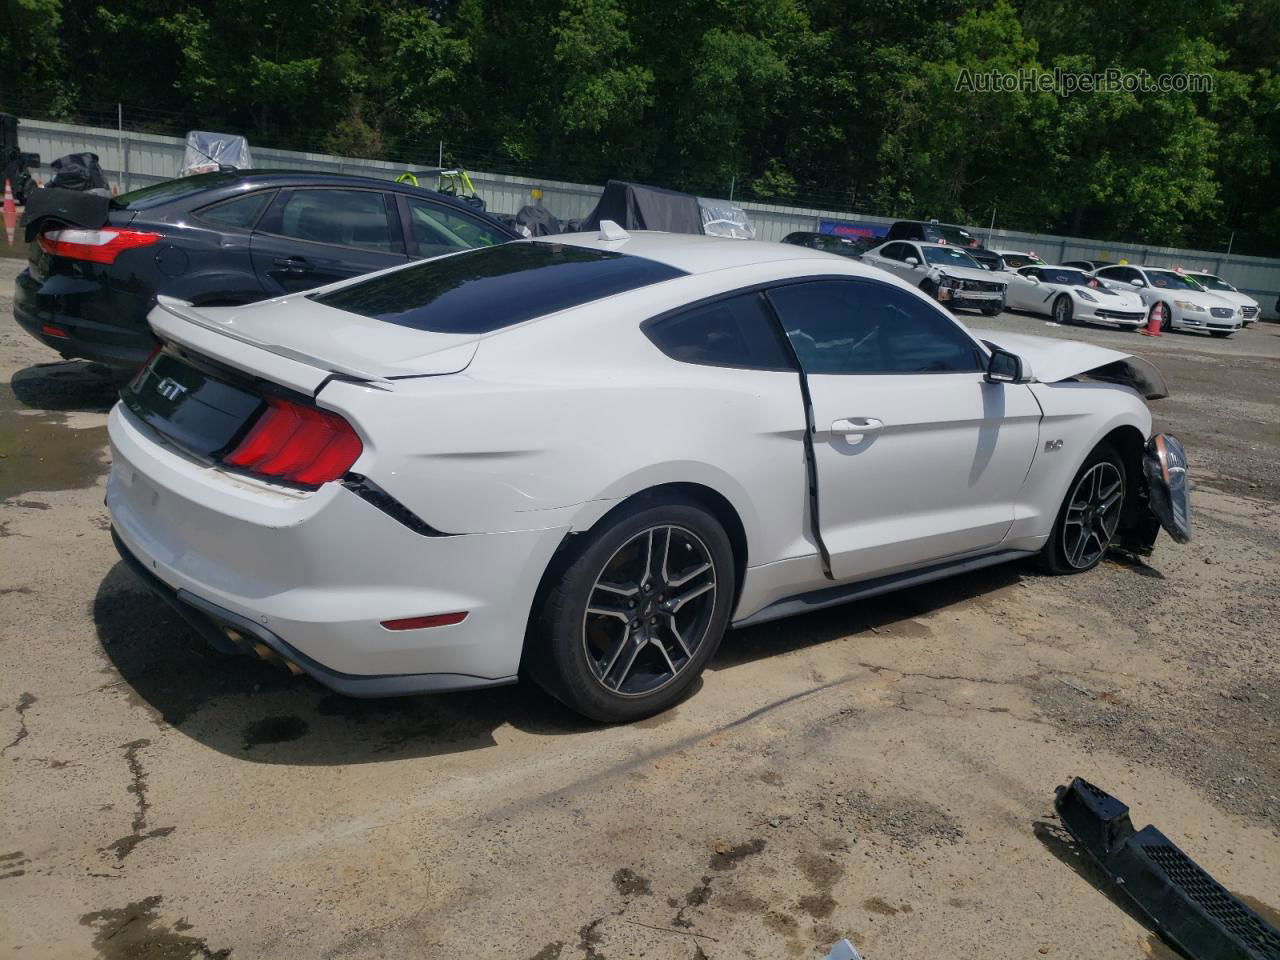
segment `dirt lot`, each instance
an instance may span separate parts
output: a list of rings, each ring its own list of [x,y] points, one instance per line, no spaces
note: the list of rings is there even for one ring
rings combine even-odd
[[[1163,539],[1147,565],[1112,561],[1087,576],[1052,580],[1012,565],[869,602],[730,634],[696,697],[669,713],[628,728],[586,725],[531,688],[380,702],[349,701],[246,660],[221,660],[198,643],[118,562],[106,533],[104,420],[117,384],[92,366],[61,363],[11,325],[8,298],[17,264],[0,262],[0,905],[0,953],[21,958],[314,958],[501,957],[519,960],[818,957],[845,935],[871,960],[954,956],[1124,958],[1171,956],[1066,842],[1052,814],[1053,787],[1081,774],[1131,802],[1138,826],[1153,821],[1224,883],[1273,918],[1280,903],[1280,480],[1280,326],[1249,330],[1230,341],[1058,329],[1024,316],[975,324],[1128,344],[1165,369],[1176,395],[1154,406],[1158,425],[1185,437],[1194,464],[1197,541],[1181,549]]]

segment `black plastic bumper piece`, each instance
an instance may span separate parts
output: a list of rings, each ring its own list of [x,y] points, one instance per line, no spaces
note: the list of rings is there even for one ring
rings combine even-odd
[[[1145,914],[1162,937],[1193,960],[1280,960],[1280,932],[1234,897],[1153,825],[1136,832],[1131,822],[1128,805],[1079,777],[1068,786],[1057,787],[1055,806],[1064,828]]]

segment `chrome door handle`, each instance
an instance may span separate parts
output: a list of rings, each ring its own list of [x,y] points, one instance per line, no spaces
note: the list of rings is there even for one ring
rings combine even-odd
[[[884,425],[881,419],[865,417],[851,417],[833,421],[830,428],[832,433],[844,434],[848,436],[853,435],[862,435],[876,432],[882,429]]]

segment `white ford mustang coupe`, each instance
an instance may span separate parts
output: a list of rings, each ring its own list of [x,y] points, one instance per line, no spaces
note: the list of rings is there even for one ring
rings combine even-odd
[[[258,655],[346,694],[376,696],[506,684],[527,674],[576,711],[607,722],[636,719],[667,708],[689,691],[731,625],[758,623],[1037,553],[1051,572],[1090,570],[1113,544],[1149,551],[1161,523],[1179,540],[1188,536],[1184,453],[1172,437],[1152,436],[1144,399],[1164,395],[1160,374],[1144,361],[1085,344],[970,333],[925,294],[877,269],[797,246],[622,230],[606,220],[600,232],[524,241],[439,258],[244,307],[198,308],[162,296],[149,321],[163,345],[127,388],[109,418],[113,460],[107,495],[116,546],[133,569],[217,648]]]

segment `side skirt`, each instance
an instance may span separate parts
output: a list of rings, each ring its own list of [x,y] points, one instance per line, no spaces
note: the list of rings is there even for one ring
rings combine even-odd
[[[812,591],[776,601],[753,614],[732,623],[733,628],[746,627],[882,594],[896,590],[1034,555],[1035,551],[1001,550],[979,556],[942,562],[933,565],[875,578]]]

